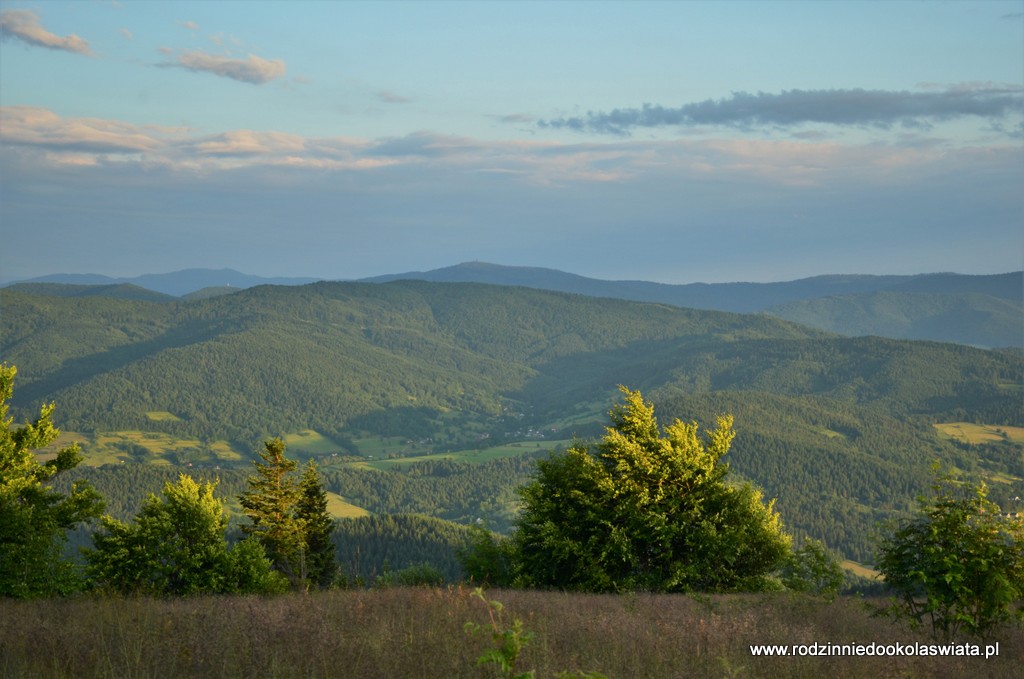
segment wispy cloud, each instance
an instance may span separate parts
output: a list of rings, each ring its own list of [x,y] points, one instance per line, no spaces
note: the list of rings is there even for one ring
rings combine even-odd
[[[165,145],[164,138],[169,134],[175,135],[182,131],[175,129],[139,126],[117,121],[93,118],[65,119],[44,108],[29,106],[0,106],[0,142],[13,145],[43,147],[52,152],[70,152],[79,158],[83,152],[131,154],[156,151]]]
[[[0,37],[18,39],[28,44],[56,50],[61,50],[88,56],[93,55],[90,45],[86,40],[74,34],[61,37],[47,30],[41,25],[38,15],[31,11],[17,9],[0,12]]]
[[[394,138],[309,137],[283,132],[240,129],[201,135],[188,128],[137,125],[121,121],[90,118],[64,118],[45,108],[26,106],[0,107],[0,143],[12,150],[19,149],[25,161],[40,165],[81,166],[160,167],[172,172],[215,174],[247,168],[281,174],[303,169],[344,172],[397,168],[462,176],[504,176],[513,182],[554,188],[588,184],[633,184],[673,177],[679,182],[753,182],[767,186],[812,187],[852,181],[894,183],[916,180],[930,168],[948,165],[955,157],[975,165],[984,164],[983,154],[971,157],[968,149],[952,150],[941,145],[843,144],[812,138],[804,141],[721,139],[656,141],[626,141],[572,144],[524,141],[486,141],[475,138],[420,132]],[[1016,146],[988,147],[985,153],[1001,168]]]
[[[377,99],[386,103],[398,104],[411,103],[411,99],[397,94],[387,90],[383,90],[377,93]]]
[[[972,116],[993,119],[1024,111],[1024,90],[1021,86],[971,83],[964,86],[953,86],[940,91],[900,91],[849,89],[817,90],[788,90],[777,94],[736,92],[730,98],[690,103],[675,108],[646,103],[642,107],[589,112],[584,116],[539,120],[539,127],[624,135],[636,128],[713,125],[744,128],[754,126],[795,126],[808,123],[889,128],[894,125],[923,126],[936,122]]]
[[[575,257],[562,268],[614,251],[617,261],[588,264],[625,277],[618,261],[634,261],[685,276],[752,276],[769,261],[799,268],[841,254],[852,262],[873,262],[873,271],[902,265],[929,247],[948,258],[979,251],[978,240],[984,241],[985,266],[1019,266],[1020,147],[1015,141],[981,146],[738,139],[732,133],[716,139],[637,140],[616,138],[571,144],[532,140],[497,141],[424,132],[391,138],[318,137],[239,128],[211,134],[188,128],[158,127],[104,119],[64,117],[43,107],[0,107],[0,165],[8,222],[25,224],[8,250],[30,248],[45,222],[50,242],[59,243],[70,265],[139,242],[138,251],[190,257],[197,249],[182,232],[201,234],[205,249],[253,261],[279,251],[342,277],[352,276],[372,253],[381,253],[395,269],[424,268],[423,258],[435,257],[439,265],[462,259],[501,257],[542,264],[536,257]],[[705,253],[725,250],[747,240],[753,255],[723,264]],[[415,243],[401,263],[393,261],[395,242]],[[623,224],[631,230],[631,239],[622,240]]]
[[[197,72],[205,72],[247,83],[260,85],[284,76],[287,69],[284,61],[279,59],[270,60],[251,54],[245,59],[210,54],[201,50],[186,50],[178,53],[176,60],[160,65],[178,67]],[[166,50],[160,50],[166,54]]]

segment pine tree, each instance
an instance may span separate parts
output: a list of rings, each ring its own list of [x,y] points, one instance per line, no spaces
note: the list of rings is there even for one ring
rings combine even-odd
[[[336,551],[332,538],[334,527],[334,521],[327,508],[327,494],[323,487],[315,462],[310,460],[303,473],[300,484],[300,492],[295,511],[296,516],[304,527],[305,539],[305,575],[310,584],[323,588],[328,587],[335,582],[337,574]]]
[[[300,491],[293,474],[298,464],[284,455],[285,443],[278,437],[265,442],[265,450],[259,454],[263,462],[254,462],[257,474],[248,479],[249,489],[239,497],[240,504],[251,521],[250,525],[243,526],[243,531],[257,538],[266,551],[276,569],[287,577],[297,588],[305,579],[305,554],[306,549],[303,523],[295,511]]]

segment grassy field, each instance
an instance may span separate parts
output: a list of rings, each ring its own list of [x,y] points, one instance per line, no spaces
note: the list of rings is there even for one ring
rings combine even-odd
[[[879,575],[878,571],[872,569],[859,563],[849,560],[844,560],[840,563],[843,569],[849,571],[858,576],[870,579],[874,579]]]
[[[289,452],[295,453],[300,451],[314,456],[325,455],[339,452],[344,449],[334,441],[311,429],[301,431],[284,435],[283,439]]]
[[[87,598],[34,601],[0,600],[0,676],[44,678],[221,678],[272,677],[281,679],[315,677],[478,679],[502,675],[491,665],[480,665],[477,660],[495,645],[490,634],[468,634],[465,623],[479,624],[489,633],[490,617],[486,605],[465,587],[336,591],[265,598],[252,597],[157,600],[142,598]],[[499,630],[509,629],[517,618],[533,636],[518,657],[515,672],[535,671],[538,678],[554,677],[561,673],[598,672],[610,678],[743,677],[836,678],[1019,677],[1024,629],[1008,629],[978,646],[1000,642],[997,657],[799,655],[795,657],[752,656],[751,645],[811,645],[935,643],[926,635],[872,616],[864,601],[842,598],[830,603],[794,595],[739,595],[690,597],[678,595],[587,595],[531,591],[490,591],[486,596],[505,605],[495,620]]]
[[[356,518],[370,515],[370,512],[362,508],[347,502],[339,495],[330,491],[326,491],[327,497],[327,510],[334,518]]]
[[[451,452],[382,459],[365,460],[347,463],[351,466],[359,468],[372,468],[382,470],[394,468],[431,460],[447,460],[461,462],[478,463],[505,457],[513,457],[541,450],[551,450],[560,445],[567,445],[570,441],[544,440],[513,443],[500,446],[478,449],[471,449]]]
[[[150,411],[146,413],[147,418],[152,421],[181,421],[179,417],[167,411]]]
[[[994,442],[1005,440],[1016,443],[1024,443],[1024,427],[1018,427],[1003,425],[978,424],[963,422],[950,422],[948,423],[940,423],[933,425],[943,436],[964,442],[974,444]]]

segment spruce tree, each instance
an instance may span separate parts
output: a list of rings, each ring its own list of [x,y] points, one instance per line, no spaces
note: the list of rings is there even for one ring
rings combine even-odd
[[[294,513],[304,527],[305,539],[305,572],[307,580],[310,584],[323,588],[331,586],[335,581],[337,573],[335,546],[332,540],[334,521],[327,508],[327,494],[323,487],[315,462],[310,460],[306,466],[301,479],[299,496]]]
[[[285,443],[278,437],[265,442],[264,449],[260,454],[262,462],[254,462],[257,474],[248,478],[249,490],[239,496],[239,502],[252,523],[243,527],[243,531],[255,537],[263,546],[276,569],[283,574],[297,587],[305,580],[305,540],[303,523],[295,511],[300,492],[293,473],[298,463],[285,456]]]

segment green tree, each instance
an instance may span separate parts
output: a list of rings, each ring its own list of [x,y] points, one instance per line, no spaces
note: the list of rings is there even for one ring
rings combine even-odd
[[[513,574],[515,555],[511,540],[490,530],[481,522],[470,526],[466,544],[457,551],[457,556],[465,574],[472,582],[490,586],[508,586],[513,584]]]
[[[305,467],[300,483],[299,494],[295,509],[295,515],[303,527],[305,547],[305,577],[310,584],[323,588],[328,587],[337,582],[338,568],[336,558],[336,549],[332,539],[335,523],[328,509],[327,495],[324,488],[315,462],[310,460]]]
[[[782,583],[786,588],[795,591],[804,592],[832,600],[842,587],[845,581],[845,575],[838,558],[819,540],[805,539],[802,545],[794,550],[781,569]]]
[[[244,532],[256,538],[263,546],[277,571],[286,576],[294,588],[304,588],[306,577],[306,551],[305,526],[295,510],[301,493],[294,474],[298,462],[285,456],[285,444],[279,437],[266,441],[260,456],[263,462],[254,462],[257,474],[248,478],[249,490],[239,496],[239,502],[252,523],[241,527]]]
[[[0,368],[0,595],[20,597],[44,596],[67,593],[81,585],[77,569],[62,553],[67,531],[80,523],[99,516],[103,510],[103,498],[86,482],[76,482],[67,496],[48,487],[55,476],[77,466],[83,458],[76,444],[60,449],[54,458],[40,464],[35,451],[53,442],[60,434],[52,422],[53,404],[44,405],[35,421],[12,429],[13,418],[8,418],[8,400],[12,398],[16,367],[3,364]]]
[[[165,595],[188,595],[204,593],[269,593],[283,590],[287,586],[283,578],[273,570],[260,545],[250,538],[230,549],[226,539],[227,520],[222,502],[213,495],[217,483],[198,483],[183,473],[176,484],[165,483],[162,497],[151,494],[131,524],[106,516],[102,520],[102,531],[94,536],[94,549],[84,550],[89,575],[96,588],[125,592]]]
[[[734,437],[731,417],[723,417],[701,440],[696,423],[686,424],[678,420],[666,428],[662,437],[652,406],[644,402],[640,393],[622,388],[626,404],[614,407],[605,437],[594,446],[576,446],[539,464],[536,479],[521,491],[523,508],[512,536],[519,582],[526,585],[593,591],[647,590],[652,591],[710,591],[755,590],[779,586],[770,576],[789,553],[790,540],[772,503],[764,504],[760,491],[747,484],[736,486],[725,483],[728,466],[721,461]]]
[[[983,637],[999,626],[1014,620],[1024,619],[1024,522],[1020,518],[1003,515],[998,505],[988,500],[986,484],[973,485],[944,473],[933,482],[933,497],[920,498],[917,516],[885,538],[879,548],[877,567],[896,596],[885,611],[898,618],[907,618],[915,628],[928,621],[935,636],[948,639],[962,631]]]

